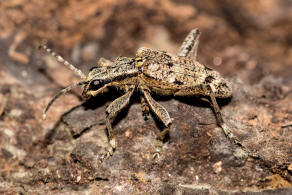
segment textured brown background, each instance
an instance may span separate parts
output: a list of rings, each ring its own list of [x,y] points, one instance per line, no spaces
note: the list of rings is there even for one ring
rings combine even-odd
[[[292,0],[265,0],[249,1],[215,0],[201,1],[139,0],[135,1],[107,0],[100,1],[92,0],[2,0],[0,5],[0,192],[6,193],[95,194],[190,194],[228,193],[239,194],[246,192],[253,194],[291,194],[292,172],[292,84]],[[46,121],[41,120],[42,111],[50,99],[58,90],[79,80],[74,74],[53,59],[37,49],[38,45],[45,42],[52,48],[87,73],[90,67],[95,65],[99,57],[114,58],[118,56],[134,56],[136,49],[141,46],[150,47],[175,52],[186,35],[193,28],[198,28],[202,31],[198,55],[199,61],[214,68],[232,82],[234,94],[232,99],[219,101],[226,122],[247,148],[259,153],[262,160],[249,158],[238,148],[230,143],[217,125],[211,109],[198,99],[154,97],[165,106],[174,120],[168,141],[164,145],[161,158],[155,162],[151,157],[154,147],[155,136],[162,124],[151,116],[146,122],[142,117],[138,96],[133,96],[131,106],[119,115],[114,130],[117,136],[118,147],[113,157],[102,163],[98,159],[106,143],[103,120],[106,106],[120,94],[112,91],[84,103],[80,97],[78,89],[57,101],[50,110]]]

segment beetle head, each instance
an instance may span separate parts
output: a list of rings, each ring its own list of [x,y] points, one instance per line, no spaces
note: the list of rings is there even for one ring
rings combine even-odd
[[[86,80],[87,80],[86,84],[85,84],[83,89],[82,96],[86,98],[93,96],[94,96],[100,92],[106,84],[110,83],[111,80],[110,80],[106,67],[101,67],[97,66],[91,68],[87,78]]]

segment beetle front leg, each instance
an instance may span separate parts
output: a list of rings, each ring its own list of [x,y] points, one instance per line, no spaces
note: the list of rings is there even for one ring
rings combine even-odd
[[[100,66],[107,67],[113,64],[113,62],[109,60],[102,57],[98,60],[97,65]]]
[[[169,114],[165,108],[154,100],[151,96],[149,92],[145,89],[142,88],[141,90],[144,96],[145,100],[149,106],[150,108],[160,120],[161,120],[165,127],[163,131],[162,131],[157,135],[156,150],[154,156],[153,154],[153,158],[155,158],[159,156],[161,150],[162,144],[163,146],[163,141],[166,135],[168,134],[169,130],[169,125],[170,125],[172,121],[169,115]]]
[[[112,133],[112,127],[111,123],[115,118],[119,112],[129,104],[130,98],[132,95],[134,91],[134,87],[132,88],[131,88],[122,96],[113,101],[107,108],[106,111],[107,116],[106,117],[106,124],[108,140],[110,147],[106,153],[101,157],[102,160],[106,159],[112,155],[116,147],[116,142],[115,138]]]

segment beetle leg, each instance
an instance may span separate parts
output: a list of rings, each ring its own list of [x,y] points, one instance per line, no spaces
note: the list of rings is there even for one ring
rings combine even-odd
[[[209,102],[209,103],[213,109],[215,114],[218,125],[221,127],[224,133],[228,138],[230,140],[237,145],[242,146],[242,145],[238,138],[233,134],[229,128],[225,123],[223,119],[222,115],[220,111],[220,109],[217,103],[215,95],[211,87],[209,86],[203,85],[203,89],[204,89],[207,95],[209,91],[211,102],[208,99],[204,98],[202,99],[205,101]],[[207,89],[208,87],[209,89],[209,90]]]
[[[149,92],[145,89],[141,89],[142,92],[146,101],[150,108],[160,120],[161,120],[165,127],[165,129],[158,134],[156,140],[157,138],[156,145],[156,150],[154,156],[153,154],[153,158],[155,158],[159,156],[161,150],[162,144],[163,146],[163,141],[165,137],[169,131],[169,125],[170,125],[172,121],[169,115],[169,114],[165,108],[154,100],[151,96]]]
[[[183,57],[190,57],[194,60],[196,60],[197,55],[197,51],[199,42],[200,31],[197,29],[193,29],[187,36],[181,46],[178,52],[178,56]]]
[[[171,121],[171,119],[168,112],[167,111],[163,106],[158,103],[153,99],[148,91],[144,89],[142,89],[142,92],[144,96],[146,101],[150,108],[163,123],[165,127],[168,127],[170,125]]]
[[[141,108],[143,115],[144,119],[147,120],[149,115],[149,110],[150,110],[148,105],[144,97],[145,96],[141,96]]]
[[[102,57],[98,60],[97,65],[100,66],[106,67],[112,65],[113,62],[109,60]]]
[[[83,93],[82,91],[82,96],[87,98],[90,97],[94,97],[100,94],[104,93],[108,91],[108,87],[116,85],[116,83],[110,83],[106,84],[102,87],[97,90],[93,91],[89,91],[87,86],[87,88],[84,88]]]
[[[133,87],[132,87],[122,96],[113,101],[107,108],[106,111],[106,124],[108,140],[110,147],[106,153],[101,157],[102,160],[106,159],[112,155],[116,146],[116,142],[115,138],[112,133],[112,127],[111,123],[115,118],[119,112],[129,104],[130,98],[131,97],[133,93],[135,88]]]

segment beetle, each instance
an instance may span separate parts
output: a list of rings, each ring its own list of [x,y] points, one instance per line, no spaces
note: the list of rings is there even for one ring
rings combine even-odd
[[[115,137],[112,133],[112,122],[118,113],[128,105],[131,97],[135,91],[139,91],[141,95],[142,112],[146,113],[150,110],[159,118],[165,127],[157,136],[156,150],[154,157],[158,156],[164,139],[169,130],[169,127],[172,121],[166,109],[152,98],[151,94],[155,93],[159,95],[190,96],[201,96],[203,100],[209,102],[215,113],[218,125],[222,128],[227,137],[237,144],[240,143],[223,121],[219,107],[215,98],[227,98],[232,96],[232,89],[230,83],[221,76],[217,71],[202,64],[197,61],[197,52],[199,41],[200,31],[194,28],[186,37],[179,50],[177,55],[172,54],[164,51],[142,47],[137,50],[135,57],[119,57],[113,61],[108,60],[104,58],[100,58],[96,66],[91,68],[87,76],[80,70],[44,45],[40,47],[56,58],[60,62],[75,72],[81,77],[82,81],[67,87],[59,92],[48,104],[44,111],[43,118],[45,118],[47,112],[55,100],[63,94],[71,90],[77,86],[83,86],[82,96],[86,98],[96,96],[106,91],[108,87],[114,87],[123,92],[123,95],[112,102],[106,109],[106,118],[105,120],[109,145],[109,149],[101,158],[105,159],[112,155],[116,147],[116,142]]]

